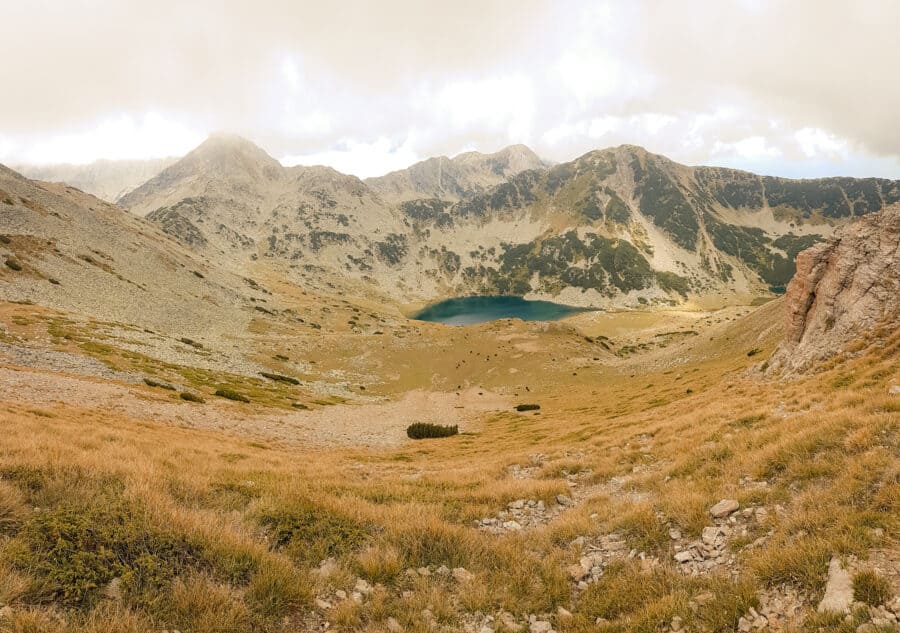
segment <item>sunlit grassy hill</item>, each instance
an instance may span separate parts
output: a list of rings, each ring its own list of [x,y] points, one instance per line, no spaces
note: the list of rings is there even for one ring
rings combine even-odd
[[[11,390],[0,396],[0,605],[0,631],[152,631],[213,632],[322,630],[415,631],[451,630],[496,631],[732,631],[765,617],[766,630],[852,630],[872,617],[864,601],[881,603],[898,594],[899,398],[890,391],[900,380],[900,332],[878,331],[812,375],[791,381],[763,378],[757,370],[779,340],[779,301],[676,345],[574,372],[564,363],[546,371],[545,387],[511,396],[504,411],[478,414],[457,436],[370,449],[349,447],[309,448],[254,434],[160,423],[134,409],[97,408],[88,401],[30,404]],[[850,617],[815,613],[832,556],[841,557],[858,580],[860,602]],[[709,509],[724,498],[737,501],[737,511],[715,519]],[[131,386],[125,394],[138,401],[156,398],[153,387]],[[184,424],[209,404],[182,403]],[[514,412],[512,403],[540,403],[539,411]],[[229,406],[271,410],[276,404],[265,402]]]

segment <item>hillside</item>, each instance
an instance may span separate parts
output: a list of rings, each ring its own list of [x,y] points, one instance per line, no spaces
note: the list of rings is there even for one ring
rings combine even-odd
[[[41,181],[62,182],[98,197],[108,202],[114,202],[120,197],[156,175],[166,167],[175,162],[176,158],[143,160],[100,160],[85,165],[63,164],[41,165],[19,165],[13,166],[17,171],[30,178]]]
[[[0,169],[0,630],[60,633],[371,631],[421,631],[606,633],[751,630],[854,633],[861,626],[890,628],[900,614],[897,452],[900,339],[896,327],[869,327],[865,316],[892,312],[897,268],[873,255],[896,247],[893,208],[849,223],[830,241],[800,255],[803,276],[827,257],[829,274],[802,286],[831,298],[830,288],[862,289],[877,265],[880,285],[847,296],[861,311],[835,314],[832,356],[785,381],[763,373],[775,349],[790,356],[795,337],[789,317],[804,295],[792,284],[788,296],[753,307],[587,312],[553,323],[506,320],[459,328],[407,320],[372,283],[335,273],[315,287],[298,285],[290,267],[231,242],[216,222],[231,196],[246,201],[227,217],[245,232],[271,229],[267,204],[301,196],[312,205],[322,194],[353,201],[393,213],[363,182],[324,168],[283,169],[248,144],[220,138],[166,171],[175,213],[191,220],[206,242],[184,243],[183,229],[132,215],[70,187],[39,183]],[[453,205],[452,223],[502,222],[509,205],[479,206],[477,196]],[[552,171],[516,176],[504,191],[535,191],[530,213],[543,212]],[[411,423],[457,424],[458,436],[412,442],[404,432]],[[193,182],[194,203],[177,198],[199,170],[217,177]],[[826,227],[823,206],[793,228]],[[556,193],[561,201],[584,185],[571,175]],[[750,212],[732,209],[738,217],[775,218],[781,210]],[[705,172],[666,164],[680,180]],[[815,324],[828,321],[828,311],[805,311]],[[634,160],[632,147],[602,155]],[[663,159],[641,154],[642,169]],[[833,591],[834,578],[844,578],[847,592]],[[833,611],[816,610],[826,592]],[[582,166],[594,182],[593,157]]]
[[[190,247],[239,271],[249,261],[262,261],[304,286],[327,288],[351,279],[400,303],[415,303],[468,294],[512,294],[606,308],[693,304],[728,304],[783,290],[794,271],[794,258],[799,251],[831,235],[836,226],[900,200],[898,181],[840,178],[795,181],[718,168],[686,167],[632,145],[595,151],[570,162],[547,168],[524,147],[516,146],[493,155],[465,154],[453,159],[432,159],[378,179],[360,180],[323,167],[283,167],[250,142],[235,137],[217,136],[119,201],[122,206],[149,219]]]

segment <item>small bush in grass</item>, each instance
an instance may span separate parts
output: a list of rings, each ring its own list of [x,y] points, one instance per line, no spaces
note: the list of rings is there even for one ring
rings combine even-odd
[[[305,577],[288,563],[281,561],[269,561],[252,578],[247,589],[246,598],[256,611],[268,618],[279,619],[299,610],[311,603],[312,594],[309,579]]]
[[[117,576],[121,578],[124,591],[134,600],[140,602],[140,596],[151,594],[166,585],[184,569],[198,565],[201,559],[201,552],[182,537],[148,527],[142,512],[123,503],[108,500],[105,504],[101,501],[96,507],[62,506],[37,514],[26,522],[21,533],[27,548],[15,563],[31,571],[38,580],[30,590],[30,599],[36,601],[52,601],[69,606],[89,606],[97,597],[99,590]]]
[[[204,345],[192,339],[185,337],[178,339],[183,343],[198,349],[202,349]]]
[[[206,401],[202,397],[194,393],[185,391],[179,394],[179,398],[190,402],[203,403]]]
[[[370,546],[358,554],[356,560],[356,569],[361,576],[372,582],[384,584],[392,584],[403,570],[403,559],[395,548],[390,546]]]
[[[251,402],[247,397],[235,391],[228,388],[221,388],[215,391],[215,395],[221,397],[231,400],[247,403]]]
[[[873,606],[879,606],[886,603],[891,597],[891,590],[890,583],[885,579],[873,571],[867,570],[856,574],[853,579],[853,586],[854,600]]]
[[[539,410],[541,407],[537,404],[520,404],[515,407],[516,411],[522,412],[526,411],[530,411]]]
[[[149,378],[144,378],[144,383],[149,386],[174,391],[177,389],[174,386],[164,383],[159,382]]]
[[[302,499],[283,506],[272,507],[261,512],[257,518],[262,525],[269,529],[272,542],[276,547],[283,548],[287,554],[307,564],[318,564],[321,560],[334,556],[342,556],[360,547],[369,537],[371,526],[308,500]]]
[[[407,434],[410,439],[440,438],[452,436],[458,434],[458,425],[449,426],[439,425],[428,423],[414,423],[407,428]]]
[[[260,372],[260,375],[271,380],[278,382],[283,382],[288,383],[294,385],[299,385],[300,381],[298,379],[288,376],[278,374],[274,373],[264,372]]]
[[[9,268],[15,271],[21,271],[22,267],[20,263],[16,260],[12,258],[5,259],[5,265]]]

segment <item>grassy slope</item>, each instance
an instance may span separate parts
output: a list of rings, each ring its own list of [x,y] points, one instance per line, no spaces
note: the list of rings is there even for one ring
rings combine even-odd
[[[546,372],[546,387],[528,396],[542,403],[541,415],[504,413],[483,419],[477,431],[382,451],[343,449],[309,451],[125,418],[109,412],[63,406],[44,410],[0,401],[0,603],[12,605],[14,614],[0,625],[12,631],[136,631],[178,629],[184,632],[289,631],[316,627],[324,614],[337,630],[385,630],[391,615],[410,631],[431,631],[423,609],[449,630],[462,628],[467,613],[549,613],[562,606],[574,615],[553,618],[557,631],[596,631],[595,618],[607,618],[607,631],[654,631],[679,614],[690,627],[729,632],[764,588],[787,584],[819,593],[831,554],[868,556],[874,548],[896,548],[873,530],[898,533],[898,400],[887,387],[899,378],[900,334],[812,377],[785,383],[749,376],[744,370],[770,353],[776,336],[765,329],[776,313],[768,306],[656,362],[640,360],[569,374],[569,365],[539,361],[533,370]],[[709,523],[707,508],[723,497],[769,509],[768,519],[734,542],[738,575],[682,576],[673,563],[669,530],[676,527],[692,539]],[[513,499],[528,498],[551,504],[573,472],[598,492],[538,529],[499,537],[472,528],[472,520],[494,515]],[[576,597],[565,569],[581,556],[572,539],[614,533],[624,534],[629,546],[661,562],[649,571],[629,560],[608,567],[601,581]],[[313,604],[314,596],[352,589],[358,575],[377,585],[364,607],[349,599],[324,613]],[[405,568],[463,566],[475,575],[467,584],[438,575],[411,578]],[[532,479],[513,479],[507,467],[528,464],[538,449],[545,457]],[[338,570],[326,578],[313,571],[327,556],[335,556]],[[118,576],[120,599],[104,599],[102,587]],[[838,623],[813,618],[806,627],[840,630]],[[749,540],[772,531],[762,548],[743,548]],[[712,601],[692,609],[691,598],[711,591]],[[764,489],[741,485],[743,477],[770,482]],[[624,482],[619,493],[607,486],[614,476]],[[749,358],[745,351],[758,346],[763,351]]]

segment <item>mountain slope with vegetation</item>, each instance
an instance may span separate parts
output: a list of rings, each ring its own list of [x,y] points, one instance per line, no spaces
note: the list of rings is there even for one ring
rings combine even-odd
[[[335,207],[310,207],[299,217],[342,213],[338,197],[394,212],[360,181],[320,167],[286,170],[229,141],[230,151],[201,152],[169,174],[166,206],[195,227],[202,241],[184,242],[184,227],[138,217],[69,187],[35,182],[0,167],[0,631],[63,633],[366,631],[628,632],[766,630],[784,632],[888,630],[900,615],[898,439],[900,332],[896,327],[896,268],[885,259],[859,263],[862,246],[895,257],[895,208],[854,219],[834,239],[800,255],[803,276],[827,260],[828,274],[804,285],[829,302],[802,312],[815,337],[834,307],[828,358],[815,357],[791,380],[772,378],[773,353],[794,354],[790,316],[808,295],[798,291],[766,303],[705,310],[656,307],[638,311],[586,311],[554,324],[505,320],[459,328],[405,320],[392,297],[348,270],[302,286],[291,269],[219,228],[230,197],[244,201],[229,218],[247,239],[270,228],[269,202],[334,196]],[[634,149],[592,156],[556,183],[552,170],[523,172],[500,187],[496,205],[476,196],[451,205],[448,228],[514,225],[524,209],[566,228],[497,252],[500,274],[518,281],[536,256],[546,262],[590,259],[621,294],[639,282],[671,285],[631,239],[607,235],[592,218],[576,221],[572,206],[602,170],[603,218],[619,217],[636,243],[637,225],[669,236],[614,183],[634,175]],[[771,232],[772,222],[831,228],[844,219],[808,225],[775,209],[752,211],[708,203],[721,222]],[[679,221],[660,220],[674,236],[686,225],[700,195],[684,184]],[[381,258],[402,264],[414,255],[400,237],[382,240]],[[410,440],[406,430],[419,422],[459,430],[449,437]],[[711,247],[707,221],[697,214],[697,241],[676,247],[687,254]],[[223,176],[192,183],[193,203],[178,197],[199,168]],[[665,163],[678,183],[690,183],[697,170]],[[846,577],[846,588],[818,609],[835,576]],[[547,266],[532,272],[543,280],[572,273]],[[665,188],[666,205],[680,199],[673,188]],[[629,213],[610,203],[609,186]],[[344,244],[319,242],[319,253]],[[857,313],[842,309],[857,296]]]
[[[467,294],[512,294],[596,307],[633,307],[715,301],[722,303],[782,291],[793,273],[796,253],[830,236],[837,226],[900,200],[900,182],[878,179],[832,178],[794,181],[720,168],[686,167],[632,145],[595,151],[567,163],[548,167],[519,145],[492,155],[464,154],[453,159],[432,159],[378,179],[360,180],[323,167],[284,168],[254,145],[238,137],[217,136],[119,201],[124,207],[159,224],[174,237],[205,254],[238,268],[248,261],[265,261],[298,282],[311,285],[352,278],[378,293],[407,304]]]

